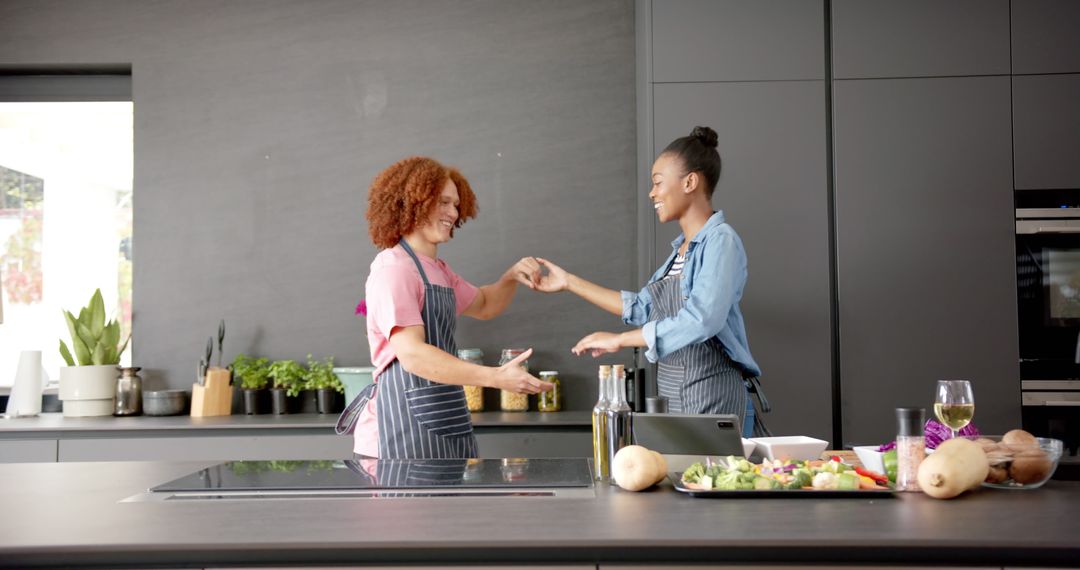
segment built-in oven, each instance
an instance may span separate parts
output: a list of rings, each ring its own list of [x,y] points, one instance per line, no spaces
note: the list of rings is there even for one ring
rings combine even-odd
[[[1067,193],[1039,191],[1035,192],[1017,192],[1016,241],[1019,344],[1023,427],[1038,435],[1061,439],[1066,447],[1062,465],[1072,464],[1073,471],[1080,467],[1078,448],[1080,444],[1080,192]]]

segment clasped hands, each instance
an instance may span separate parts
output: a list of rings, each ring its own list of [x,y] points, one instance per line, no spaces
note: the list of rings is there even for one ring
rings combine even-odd
[[[504,278],[509,278],[536,291],[552,293],[568,290],[570,285],[571,276],[562,268],[546,259],[538,257],[524,257],[517,262],[504,274]],[[572,353],[579,356],[587,352],[595,358],[604,354],[617,352],[622,346],[620,339],[621,334],[605,332],[596,332],[586,336],[577,342],[571,350]]]

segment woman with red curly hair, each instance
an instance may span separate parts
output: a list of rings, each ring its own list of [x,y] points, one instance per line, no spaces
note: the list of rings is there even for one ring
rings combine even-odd
[[[519,364],[530,356],[531,349],[503,366],[489,367],[472,364],[455,357],[454,333],[458,314],[486,321],[502,313],[511,302],[519,282],[531,287],[539,275],[539,263],[531,257],[518,261],[495,282],[478,288],[456,274],[437,254],[438,245],[450,241],[455,230],[477,214],[476,199],[467,180],[456,170],[424,157],[410,157],[391,166],[377,176],[370,187],[367,217],[372,241],[383,250],[374,258],[366,284],[367,328],[375,379],[347,408],[337,422],[339,434],[354,430],[354,451],[358,456],[386,458],[470,458],[479,455],[462,385],[475,385],[532,394],[551,389],[552,385],[529,374]]]

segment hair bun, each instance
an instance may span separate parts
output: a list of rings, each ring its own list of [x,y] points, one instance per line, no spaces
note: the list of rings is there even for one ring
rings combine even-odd
[[[690,136],[697,139],[708,148],[717,148],[718,144],[718,135],[712,128],[705,126],[696,126],[691,132]]]

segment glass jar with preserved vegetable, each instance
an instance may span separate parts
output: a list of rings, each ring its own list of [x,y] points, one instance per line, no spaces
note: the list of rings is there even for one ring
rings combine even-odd
[[[500,390],[500,406],[503,411],[528,411],[528,395],[516,393],[506,390]],[[526,349],[511,348],[502,350],[499,366],[502,366],[521,355]],[[528,359],[521,361],[520,366],[527,372],[528,370]]]
[[[483,387],[474,385],[465,385],[464,390],[467,403],[467,407],[470,412],[480,412],[484,410],[483,393]],[[457,356],[461,359],[471,363],[483,366],[483,353],[481,349],[475,348],[468,348],[457,350]]]
[[[551,390],[538,393],[538,410],[541,412],[557,412],[561,410],[562,404],[561,382],[557,371],[541,371],[539,374],[540,379],[553,384],[554,386]]]

